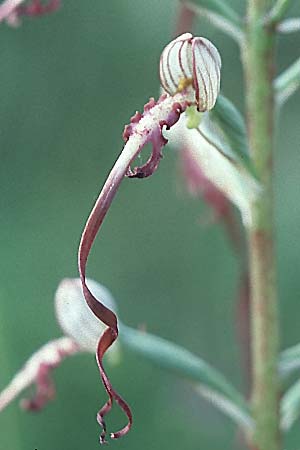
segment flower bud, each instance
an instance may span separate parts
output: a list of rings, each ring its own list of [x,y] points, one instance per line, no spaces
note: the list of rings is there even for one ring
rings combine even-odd
[[[82,291],[80,279],[69,279],[67,278],[62,280],[57,289],[55,296],[55,306],[57,318],[60,325],[65,334],[70,337],[84,350],[92,352],[96,351],[99,338],[106,327],[90,310],[85,301]],[[109,291],[103,286],[92,280],[86,280],[89,288],[101,301],[106,306],[116,312],[115,302]]]
[[[208,40],[202,37],[194,37],[189,33],[185,33],[168,44],[163,51],[160,60],[160,78],[162,86],[166,92],[172,95],[185,90],[187,95],[187,100],[197,105],[198,110],[202,112],[208,111],[214,107],[220,88],[220,79],[221,59],[218,51],[214,45]]]

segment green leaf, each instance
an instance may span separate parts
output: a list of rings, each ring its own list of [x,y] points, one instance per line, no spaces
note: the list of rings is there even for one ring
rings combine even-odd
[[[216,406],[240,424],[246,427],[250,428],[252,423],[247,404],[239,392],[227,381],[223,375],[200,358],[183,348],[166,340],[148,333],[142,332],[131,328],[124,325],[120,325],[120,342],[129,349],[160,367],[171,371],[195,383],[197,391],[209,400]]]
[[[300,31],[300,17],[291,17],[281,22],[277,25],[277,31],[280,33],[286,34]]]
[[[219,95],[216,102],[215,106],[210,113],[212,119],[216,121],[225,134],[227,138],[229,143],[233,149],[237,154],[239,158],[245,158],[249,157],[249,152],[247,142],[247,135],[246,126],[242,115],[241,114],[229,99],[222,95]]]
[[[211,389],[204,385],[198,383],[194,385],[195,391],[201,396],[211,403],[214,406],[221,411],[227,416],[231,418],[235,423],[243,428],[247,434],[253,430],[254,426],[254,420],[250,417],[249,412],[243,411],[238,405],[226,397]]]
[[[244,37],[243,25],[238,15],[235,14],[232,9],[228,9],[226,3],[214,2],[210,2],[202,0],[202,2],[198,4],[193,3],[195,2],[187,1],[183,2],[186,8],[199,17],[200,20],[206,20],[209,24],[209,25],[214,27],[231,37],[239,44],[242,44]],[[207,7],[209,4],[209,8]],[[223,9],[225,6],[225,10]]]
[[[256,173],[249,155],[249,151],[247,141],[247,133],[244,118],[231,101],[222,95],[219,95],[215,106],[209,114],[213,121],[215,121],[223,133],[237,161],[249,172],[257,178]]]
[[[224,96],[220,94],[218,97],[214,108],[211,112],[211,114],[215,120],[216,120],[227,135],[233,147],[237,147],[239,149],[237,150],[243,157],[244,155],[248,156],[249,152],[247,142],[247,134],[246,127],[244,119],[242,115],[234,105],[231,101]]]
[[[281,400],[280,408],[281,410],[281,425],[283,430],[288,430],[292,426],[295,421],[300,415],[300,379],[287,389]],[[300,344],[298,344],[285,350],[280,354],[278,365],[278,369],[281,377],[284,380],[294,372],[299,371],[300,367]]]
[[[288,10],[291,6],[294,1],[295,0],[277,0],[273,6],[271,10],[265,19],[265,23],[269,26],[273,25],[277,25],[285,16]]]
[[[300,369],[300,344],[298,344],[285,350],[280,354],[278,366],[279,370],[280,373],[283,378],[288,376],[289,375],[294,371]]]
[[[284,395],[281,400],[281,425],[282,429],[286,431],[289,430],[294,423],[300,416],[300,380],[299,380],[290,387]]]
[[[285,103],[290,96],[300,87],[300,58],[298,58],[293,64],[284,71],[275,79],[273,84],[274,86],[276,97],[276,103],[280,106]]]
[[[281,412],[281,423],[282,429],[286,431],[290,428],[300,415],[300,380],[299,380],[288,388],[282,398],[280,406]],[[298,344],[285,350],[280,354],[278,365],[278,369],[281,377],[284,380],[294,372],[299,371],[300,367],[300,344]]]
[[[198,0],[197,2],[193,2],[193,4],[195,3],[200,6],[208,8],[224,17],[225,18],[236,25],[240,26],[241,24],[241,20],[238,14],[230,7],[226,1],[222,0]],[[187,3],[192,3],[190,2],[184,2]]]

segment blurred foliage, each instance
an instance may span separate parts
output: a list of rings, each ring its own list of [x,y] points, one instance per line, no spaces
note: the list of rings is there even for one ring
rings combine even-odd
[[[136,109],[141,109],[147,98],[158,94],[158,61],[161,50],[173,33],[176,14],[174,1],[90,0],[86,2],[65,2],[56,14],[36,20],[25,20],[19,29],[0,26],[0,110],[1,250],[0,387],[4,386],[33,350],[49,339],[61,335],[54,318],[53,295],[60,278],[77,275],[76,254],[81,230],[98,192],[122,145],[122,129]],[[132,326],[144,326],[150,331],[186,347],[220,369],[238,387],[242,386],[239,351],[236,336],[235,300],[238,271],[237,263],[221,227],[200,224],[208,209],[199,201],[189,199],[178,176],[177,156],[166,147],[159,171],[148,180],[125,180],[104,225],[89,261],[88,275],[107,286],[119,301],[120,318]],[[115,384],[133,408],[135,422],[132,432],[124,439],[111,445],[124,449],[193,448],[225,450],[245,447],[232,424],[197,396],[188,385],[127,352],[120,365],[109,369]],[[0,417],[0,447],[11,450],[98,449],[96,412],[105,399],[93,357],[84,354],[67,361],[55,374],[58,390],[57,399],[39,415],[23,414],[15,402]],[[298,310],[300,286],[299,268],[300,164],[299,91],[283,109],[279,122],[275,180],[279,271],[283,347],[299,342]],[[240,63],[236,44],[199,21],[193,31],[213,40],[220,50],[223,61],[223,91],[242,111],[244,98]],[[299,56],[300,35],[281,37],[278,54],[280,71]],[[295,427],[285,446],[285,450],[296,450],[300,441],[299,427]],[[109,418],[109,426],[122,424],[123,417],[116,415]],[[242,11],[244,2],[236,1],[233,6]]]

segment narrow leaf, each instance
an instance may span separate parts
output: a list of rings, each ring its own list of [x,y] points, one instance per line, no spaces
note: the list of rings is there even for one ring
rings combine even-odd
[[[274,80],[274,86],[276,97],[276,101],[279,106],[286,102],[289,97],[300,87],[300,57],[295,62]]]
[[[291,428],[296,419],[300,416],[300,380],[299,380],[287,389],[281,400],[281,425],[282,429],[286,431]],[[299,371],[300,367],[300,344],[298,344],[285,350],[280,354],[278,365],[279,374],[283,380],[289,377],[294,371]]]
[[[200,0],[202,1],[197,1],[196,4],[202,7],[208,8],[217,13],[229,21],[238,26],[240,26],[241,22],[241,20],[239,16],[228,4],[229,3],[222,0]],[[194,5],[196,3],[194,2],[188,2],[182,1],[185,3]]]
[[[289,388],[282,398],[281,403],[281,425],[282,429],[286,431],[289,430],[294,423],[300,416],[300,380],[299,380]]]
[[[211,118],[216,122],[221,129],[235,157],[239,163],[241,163],[244,168],[253,175],[256,176],[254,168],[249,155],[249,151],[247,141],[247,132],[245,122],[243,116],[229,99],[222,95],[219,95],[214,109],[210,113]]]
[[[277,31],[281,33],[286,34],[297,32],[299,32],[300,30],[300,17],[291,17],[293,18],[289,18],[281,22],[277,25]]]
[[[294,0],[277,0],[273,6],[271,10],[265,19],[265,24],[268,25],[276,24],[285,17],[285,16],[292,4]]]
[[[245,429],[248,434],[254,427],[254,422],[249,413],[241,410],[237,404],[232,401],[221,394],[208,388],[208,387],[201,384],[197,384],[193,387],[195,387],[196,392],[208,401],[214,406],[230,418],[238,425]]]
[[[207,21],[211,25],[223,32],[234,39],[237,43],[241,43],[244,37],[244,34],[242,30],[238,16],[233,17],[229,13],[230,19],[223,15],[224,11],[220,14],[220,8],[217,7],[213,9],[210,9],[204,6],[203,5],[209,2],[202,2],[202,5],[196,5],[194,2],[184,2],[185,8],[193,14],[197,15],[200,20],[203,19]],[[191,29],[188,27],[182,31],[186,31],[186,29]],[[222,6],[226,5],[222,2]]]
[[[280,374],[284,378],[288,376],[293,372],[300,369],[300,344],[298,344],[294,346],[287,349],[282,352],[281,352],[278,365]]]
[[[234,416],[227,411],[235,411],[235,415],[240,417],[239,422],[247,423],[247,427],[251,427],[252,422],[246,402],[240,393],[228,382],[224,376],[202,359],[185,349],[175,344],[154,335],[133,329],[122,324],[120,327],[120,342],[129,349],[160,367],[174,372],[192,382],[196,382],[196,389],[220,409],[232,418]],[[228,405],[228,409],[220,405]]]

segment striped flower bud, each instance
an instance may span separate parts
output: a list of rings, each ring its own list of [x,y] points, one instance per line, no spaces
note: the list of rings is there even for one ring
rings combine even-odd
[[[189,33],[185,33],[168,44],[163,51],[160,60],[160,78],[162,86],[166,92],[172,95],[186,90],[187,100],[197,105],[199,111],[203,112],[211,110],[214,106],[220,89],[220,79],[221,59],[218,51],[214,45],[207,39],[202,37],[194,37]]]

